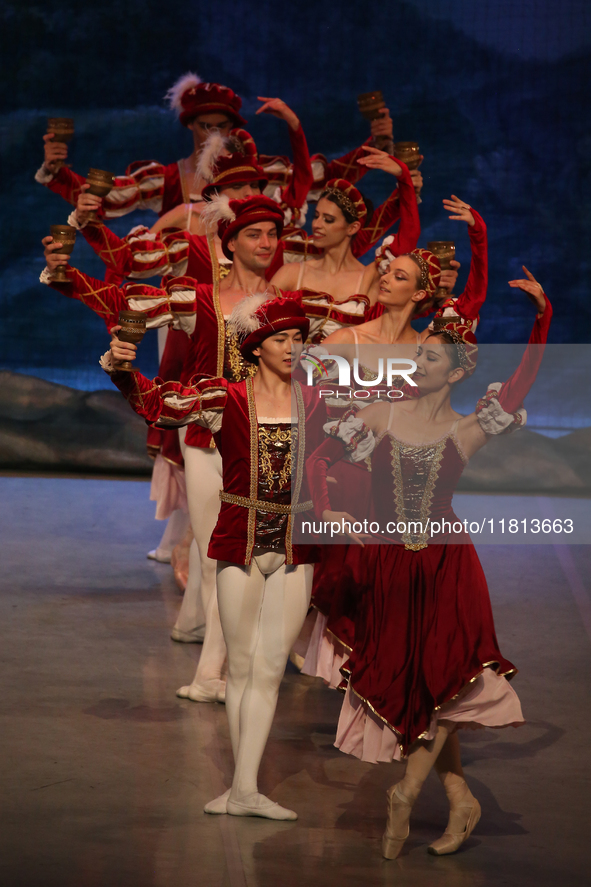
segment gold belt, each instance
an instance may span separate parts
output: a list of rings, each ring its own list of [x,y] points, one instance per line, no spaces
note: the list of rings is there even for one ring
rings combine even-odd
[[[233,494],[221,490],[219,494],[221,501],[248,508],[252,508],[264,512],[282,514],[289,514],[298,513],[310,510],[314,506],[311,500],[294,505],[263,501]]]

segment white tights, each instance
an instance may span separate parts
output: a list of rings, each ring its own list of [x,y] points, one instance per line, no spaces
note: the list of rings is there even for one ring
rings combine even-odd
[[[226,655],[225,645],[220,623],[216,592],[216,561],[207,556],[209,541],[217,520],[220,507],[219,492],[222,487],[222,472],[221,457],[217,449],[203,449],[185,446],[184,451],[189,514],[194,536],[189,555],[189,574],[182,604],[175,627],[184,632],[192,632],[206,621],[205,637],[196,674],[193,680],[193,685],[220,678]]]
[[[287,566],[283,555],[269,552],[254,558],[250,567],[223,562],[218,562],[217,579],[219,608],[228,654],[228,671],[226,691],[226,704],[235,768],[230,798],[237,801],[257,791],[258,770],[274,717],[279,688],[290,651],[301,629],[309,607],[313,573],[312,565]]]

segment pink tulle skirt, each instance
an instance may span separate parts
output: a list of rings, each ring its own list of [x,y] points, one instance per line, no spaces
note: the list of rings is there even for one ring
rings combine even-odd
[[[341,666],[348,660],[349,652],[327,628],[327,617],[317,610],[316,618],[301,671],[305,674],[315,677],[321,677],[331,688],[335,689],[343,682],[343,677],[340,671]]]
[[[169,518],[173,511],[178,510],[188,513],[186,485],[184,468],[164,458],[162,454],[158,454],[155,460],[153,469],[150,494],[150,500],[156,502],[156,519],[165,520]]]
[[[429,730],[423,738],[427,740],[434,738],[438,720],[452,721],[459,727],[475,729],[487,727],[496,728],[522,725],[524,721],[519,698],[505,677],[500,676],[492,669],[487,667],[457,698],[444,704],[432,715]],[[349,686],[344,698],[338,724],[335,746],[345,753],[353,755],[363,761],[374,763],[401,760],[402,755],[397,736],[393,729],[371,710],[366,702],[359,698]]]

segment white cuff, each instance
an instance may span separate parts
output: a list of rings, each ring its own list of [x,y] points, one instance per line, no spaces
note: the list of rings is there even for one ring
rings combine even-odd
[[[324,432],[338,439],[343,443],[351,461],[356,462],[361,462],[371,455],[375,447],[375,440],[373,432],[361,419],[351,415],[347,419],[328,423],[324,427]]]
[[[34,179],[37,182],[43,185],[47,184],[53,180],[54,174],[49,171],[45,169],[44,165],[42,165],[35,174]]]
[[[77,230],[81,230],[83,228],[88,224],[88,220],[81,224],[78,220],[76,214],[76,210],[73,210],[70,214],[66,223]]]
[[[52,271],[46,266],[41,273],[39,280],[42,284],[50,285],[53,280]]]
[[[118,370],[113,366],[112,355],[110,349],[105,354],[100,357],[99,363],[101,367],[106,373],[110,375],[114,374]]]
[[[496,397],[490,395],[493,393],[498,393],[502,387],[502,383],[492,383],[488,386],[487,393],[489,396],[485,405],[477,414],[477,419],[480,426],[485,433],[490,435],[499,434],[515,430],[526,425],[527,419],[527,412],[523,407],[514,414],[505,411]]]

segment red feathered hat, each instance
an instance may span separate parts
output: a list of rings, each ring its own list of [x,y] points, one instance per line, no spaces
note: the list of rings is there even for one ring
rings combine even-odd
[[[179,120],[186,127],[197,115],[215,112],[225,113],[238,126],[246,125],[246,120],[239,114],[242,104],[242,99],[228,87],[215,83],[203,83],[196,74],[188,73],[180,78],[168,92],[166,97],[169,101],[170,107],[179,111]]]
[[[240,200],[236,199],[230,200],[225,196],[221,195],[210,200],[203,209],[200,217],[209,228],[217,223],[217,231],[220,238],[223,252],[227,258],[232,259],[233,255],[228,247],[228,243],[241,229],[261,222],[268,221],[276,224],[278,237],[283,233],[284,217],[281,207],[267,196],[255,196]]]
[[[339,178],[329,180],[320,198],[331,195],[341,210],[346,211],[353,216],[355,221],[360,221],[363,228],[367,215],[367,208],[361,194],[351,183],[344,179]]]
[[[264,170],[244,154],[234,154],[228,157],[221,157],[216,161],[211,182],[202,189],[202,196],[204,200],[209,200],[223,188],[234,184],[248,182],[258,182],[262,194],[268,182]]]
[[[291,329],[299,329],[305,342],[309,332],[309,321],[301,305],[293,300],[282,298],[268,299],[266,295],[256,295],[243,300],[234,310],[228,322],[230,326],[242,340],[239,347],[242,355],[246,360],[253,362],[253,352],[267,338],[279,332]]]

